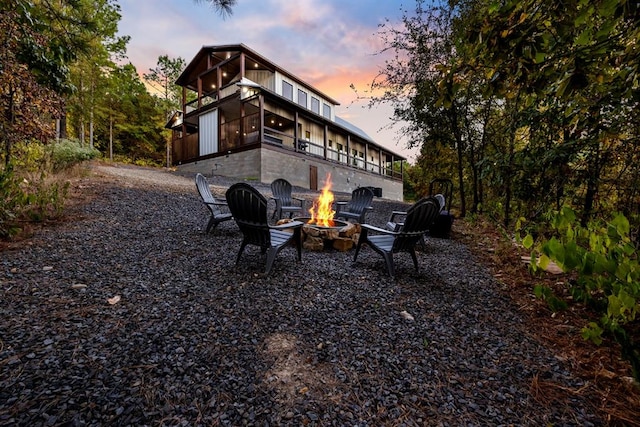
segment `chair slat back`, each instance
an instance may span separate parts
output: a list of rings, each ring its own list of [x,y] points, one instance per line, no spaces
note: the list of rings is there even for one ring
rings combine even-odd
[[[371,206],[373,199],[374,195],[372,190],[366,187],[360,187],[352,191],[352,198],[349,204],[348,210],[352,213],[359,214],[363,213],[367,207]]]
[[[276,198],[280,198],[282,202],[282,206],[292,206],[292,186],[287,180],[279,178],[273,181],[271,184],[272,195]]]
[[[197,173],[195,178],[196,184],[197,189],[204,203],[214,203],[215,200],[211,192],[207,181],[205,177],[201,173]]]
[[[197,189],[200,196],[202,200],[205,204],[209,208],[213,215],[218,215],[222,213],[222,212],[216,204],[216,200],[211,193],[210,188],[205,176],[197,172],[195,180]]]
[[[452,200],[453,190],[453,182],[448,179],[439,178],[431,180],[429,187],[429,195],[442,194],[445,200],[445,204],[442,209],[443,210],[449,212]]]
[[[267,248],[270,244],[270,234],[267,216],[267,209],[268,201],[258,190],[246,183],[235,183],[226,191],[226,197],[229,208],[234,218],[245,238],[245,242]]]
[[[431,196],[421,199],[409,208],[403,225],[400,229],[393,246],[393,251],[397,252],[414,246],[429,229],[430,225],[434,222],[440,211],[440,204],[436,198]]]

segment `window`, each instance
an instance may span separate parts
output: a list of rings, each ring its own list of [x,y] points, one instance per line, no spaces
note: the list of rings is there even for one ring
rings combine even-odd
[[[311,137],[311,135],[310,131],[305,131],[305,136],[306,140],[310,141]]]
[[[331,117],[331,108],[327,103],[323,104],[323,116],[326,118],[330,119]]]
[[[320,114],[320,103],[319,99],[315,98],[316,97],[311,97],[311,109],[314,113],[319,114]]]
[[[282,96],[292,101],[293,101],[293,85],[283,80],[282,85]]]
[[[304,91],[299,89],[298,92],[298,104],[306,108],[307,106],[307,93]]]

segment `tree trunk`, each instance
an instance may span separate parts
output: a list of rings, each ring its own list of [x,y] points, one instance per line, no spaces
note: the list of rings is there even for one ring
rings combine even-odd
[[[509,132],[509,150],[507,160],[507,164],[504,170],[504,174],[502,178],[504,183],[505,194],[504,215],[503,224],[507,229],[510,223],[511,217],[512,184],[513,169],[513,163],[515,147],[515,126],[511,125]]]
[[[465,195],[463,163],[464,157],[464,144],[459,127],[458,118],[458,112],[454,102],[452,105],[450,111],[450,115],[452,123],[452,128],[456,144],[458,169],[458,176],[460,200],[460,217],[466,217],[466,208]]]
[[[8,167],[11,161],[12,142],[13,129],[15,121],[14,105],[15,93],[13,87],[10,83],[7,97],[8,99],[8,104],[5,113],[7,128],[2,129],[2,135],[5,141],[5,145],[4,149],[5,153],[5,166]]]
[[[593,149],[591,152],[589,165],[588,176],[586,180],[587,187],[584,201],[582,218],[581,219],[581,226],[586,227],[592,215],[595,200],[598,190],[599,183],[601,154],[598,141],[595,140]]]

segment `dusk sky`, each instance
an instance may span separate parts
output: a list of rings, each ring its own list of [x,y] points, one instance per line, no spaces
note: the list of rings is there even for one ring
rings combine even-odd
[[[128,58],[141,74],[155,67],[159,56],[167,55],[171,58],[183,57],[189,63],[202,46],[242,43],[340,102],[337,115],[361,128],[377,143],[414,161],[416,150],[406,150],[406,142],[398,137],[399,128],[386,129],[391,123],[392,108],[388,105],[369,110],[365,101],[358,101],[356,94],[349,86],[353,83],[360,94],[364,94],[384,63],[385,58],[377,53],[383,48],[378,26],[388,20],[392,26],[399,27],[403,9],[414,10],[415,0],[238,0],[232,14],[224,18],[206,3],[189,0],[119,0],[122,16],[119,26],[119,34],[131,36],[127,52]]]

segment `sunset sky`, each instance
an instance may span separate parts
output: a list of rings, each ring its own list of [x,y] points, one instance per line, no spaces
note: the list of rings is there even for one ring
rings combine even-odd
[[[385,57],[378,54],[383,46],[378,26],[388,20],[390,25],[398,28],[404,9],[414,10],[415,0],[238,0],[232,14],[224,18],[204,2],[189,0],[119,0],[122,17],[119,26],[119,34],[132,37],[128,45],[128,58],[141,74],[155,67],[159,56],[167,55],[171,58],[183,57],[189,63],[202,46],[242,43],[340,102],[337,115],[363,129],[374,141],[413,161],[417,151],[406,150],[406,142],[398,136],[399,128],[387,129],[391,122],[392,109],[388,105],[369,110],[365,101],[358,101],[356,94],[349,86],[353,83],[360,94],[366,93],[370,84],[384,65]]]

